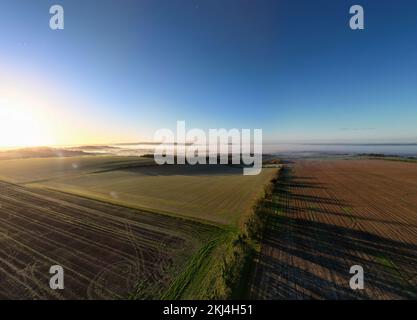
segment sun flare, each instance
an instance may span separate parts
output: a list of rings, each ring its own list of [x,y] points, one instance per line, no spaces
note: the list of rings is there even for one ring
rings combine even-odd
[[[53,140],[47,133],[44,126],[37,115],[23,108],[9,107],[8,109],[1,105],[0,110],[0,147],[30,146],[53,145]]]
[[[48,116],[45,108],[43,108],[36,94],[10,87],[3,86],[0,89],[0,147],[16,147],[41,146],[54,144],[54,140],[49,131],[48,120]]]

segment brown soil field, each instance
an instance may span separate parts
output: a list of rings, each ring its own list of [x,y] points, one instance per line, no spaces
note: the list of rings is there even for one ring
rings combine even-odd
[[[252,298],[259,299],[417,299],[417,164],[376,160],[299,160],[286,166],[279,181],[275,186],[274,195],[270,203],[270,221],[268,229],[265,233],[250,291]],[[364,290],[354,290],[350,288],[349,281],[352,276],[349,272],[352,265],[361,265],[364,270]]]
[[[190,259],[211,236],[214,227],[167,216],[135,210],[57,192],[24,187],[0,181],[0,299],[124,299],[132,297],[147,299],[158,298],[182,270]],[[49,267],[58,264],[64,268],[64,290],[52,290],[49,286]]]

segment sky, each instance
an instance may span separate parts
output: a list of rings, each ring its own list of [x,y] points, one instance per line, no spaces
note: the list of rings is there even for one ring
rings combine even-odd
[[[358,143],[417,142],[417,2],[413,0],[344,1],[340,0],[274,0],[127,0],[121,1],[99,0],[0,0],[0,146],[34,145],[102,144],[124,142],[151,141],[155,131],[161,128],[174,129],[178,120],[185,120],[187,128],[234,128],[263,129],[264,142],[337,142]],[[365,30],[349,29],[349,7],[361,3],[365,12]],[[58,3],[64,7],[65,30],[49,29],[49,7]]]

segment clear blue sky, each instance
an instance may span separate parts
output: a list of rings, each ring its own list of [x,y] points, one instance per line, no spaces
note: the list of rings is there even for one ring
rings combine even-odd
[[[54,119],[64,126],[83,117],[84,126],[100,127],[115,139],[134,141],[151,140],[155,129],[165,127],[174,128],[177,120],[186,120],[187,127],[216,128],[263,128],[265,140],[275,141],[354,142],[417,142],[417,0],[390,1],[294,0],[257,1],[239,0],[163,0],[86,1],[0,0],[0,71],[4,76],[30,79],[44,83],[45,91],[72,97],[66,101],[47,101],[56,109],[66,109],[61,118]],[[349,6],[360,3],[365,8],[365,31],[352,31],[349,27]],[[60,3],[65,9],[65,31],[49,30],[49,6]],[[104,136],[89,139],[103,143]],[[80,142],[64,140],[58,142]]]

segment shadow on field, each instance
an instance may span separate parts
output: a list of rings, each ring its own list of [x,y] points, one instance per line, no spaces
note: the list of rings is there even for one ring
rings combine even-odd
[[[340,299],[417,298],[416,286],[417,280],[417,246],[386,238],[353,228],[334,225],[311,220],[302,215],[296,215],[304,209],[294,208],[288,204],[300,199],[308,203],[335,204],[335,200],[325,198],[306,196],[292,193],[292,187],[312,188],[323,187],[315,185],[314,180],[292,176],[288,168],[275,188],[273,199],[270,204],[271,214],[267,230],[262,241],[263,248],[258,257],[258,262],[251,289],[252,299]],[[352,276],[348,271],[352,265],[362,265],[365,273],[365,290],[352,290],[349,285],[349,281]],[[343,215],[343,212],[331,212],[309,207],[310,215],[329,214]],[[343,206],[343,202],[339,201],[336,203]]]
[[[166,164],[164,165],[155,165],[143,167],[143,166],[121,169],[122,171],[126,171],[131,173],[135,173],[139,175],[148,176],[173,176],[177,175],[186,176],[199,176],[208,175],[213,176],[217,175],[221,176],[230,175],[242,175],[243,171],[242,167],[237,167],[229,165],[222,165],[218,164],[214,165],[180,165],[176,164],[170,165]]]

